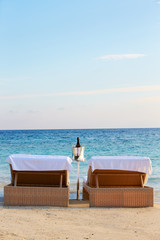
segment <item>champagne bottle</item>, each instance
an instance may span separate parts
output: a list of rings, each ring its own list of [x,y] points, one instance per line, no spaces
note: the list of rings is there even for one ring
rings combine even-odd
[[[79,137],[77,137],[77,142],[76,147],[78,147],[76,148],[81,147],[79,140]]]
[[[77,137],[77,141],[76,148],[79,148],[81,147],[79,139],[79,137]],[[79,153],[80,155],[79,150],[80,149],[77,149],[77,156],[75,156],[75,160],[77,160],[79,157]]]

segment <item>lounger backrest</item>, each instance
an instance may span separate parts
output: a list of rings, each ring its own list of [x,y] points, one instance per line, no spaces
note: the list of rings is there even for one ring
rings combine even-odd
[[[62,187],[66,187],[69,186],[69,173],[67,170],[59,171],[13,171],[11,166],[10,166],[12,178],[12,185],[16,184],[15,183],[15,176],[17,175],[16,185],[19,186],[45,186],[60,187],[60,183],[62,180]]]
[[[145,184],[147,180],[147,174],[138,172],[131,171],[113,170],[94,170],[93,173],[91,167],[89,167],[87,179],[87,182],[90,187],[94,187],[117,186],[141,186]]]

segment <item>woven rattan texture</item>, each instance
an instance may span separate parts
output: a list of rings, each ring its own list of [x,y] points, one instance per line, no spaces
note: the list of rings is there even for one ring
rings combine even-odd
[[[8,185],[4,187],[4,205],[11,206],[53,206],[64,207],[68,207],[69,203],[69,188],[67,187],[63,188],[45,187],[24,187]]]
[[[84,182],[83,187],[84,198],[86,198],[86,191],[89,195],[90,207],[152,207],[154,203],[154,193],[153,188],[149,187],[125,187],[120,188],[122,187],[115,188],[117,187],[101,188],[92,188],[88,186],[87,186]]]

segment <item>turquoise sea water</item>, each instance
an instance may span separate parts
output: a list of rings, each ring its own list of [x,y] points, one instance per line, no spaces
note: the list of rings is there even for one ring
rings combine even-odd
[[[89,160],[91,156],[100,155],[116,156],[120,155],[125,156],[148,156],[152,160],[153,172],[151,176],[149,176],[148,185],[155,188],[155,202],[160,202],[160,128],[147,129],[88,129],[66,130],[14,130],[0,131],[0,194],[3,198],[3,185],[10,183],[10,172],[8,163],[6,161],[7,157],[12,154],[26,154],[49,155],[64,155],[72,157],[72,148],[76,143],[76,138],[80,136],[80,142],[82,146],[85,146],[85,155],[86,161],[80,163],[80,185],[82,188],[82,179],[87,173],[88,160]],[[70,175],[70,188],[72,192],[76,193],[76,184],[77,168],[76,162],[72,162],[73,169]],[[73,193],[71,197],[74,197]]]

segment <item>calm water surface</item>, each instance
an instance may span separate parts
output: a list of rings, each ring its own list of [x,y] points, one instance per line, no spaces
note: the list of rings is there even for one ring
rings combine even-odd
[[[87,168],[89,157],[96,155],[103,155],[116,156],[120,155],[131,156],[148,156],[152,160],[153,172],[151,176],[149,176],[148,185],[149,185],[155,188],[155,201],[160,203],[160,128],[156,129],[95,129],[61,130],[16,130],[0,131],[0,194],[3,198],[3,185],[10,183],[10,172],[8,163],[6,161],[7,157],[12,154],[26,154],[49,155],[64,155],[72,157],[72,148],[76,143],[76,138],[80,136],[80,142],[82,146],[85,146],[85,155],[86,161],[81,163],[80,164],[80,182],[82,188],[82,179],[87,173]],[[73,193],[70,197],[74,197],[74,193],[76,192],[76,163],[72,162],[73,169],[70,175],[70,188]]]

